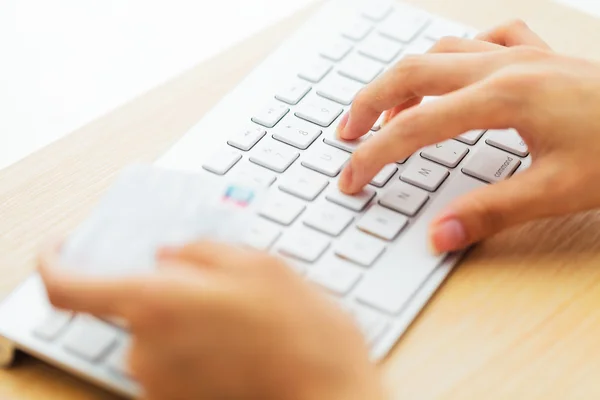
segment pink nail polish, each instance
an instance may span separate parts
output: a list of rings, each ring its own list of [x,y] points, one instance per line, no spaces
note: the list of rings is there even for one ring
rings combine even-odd
[[[467,237],[464,225],[457,219],[448,219],[435,226],[432,231],[430,237],[430,246],[435,254],[440,254],[461,249],[466,245]]]

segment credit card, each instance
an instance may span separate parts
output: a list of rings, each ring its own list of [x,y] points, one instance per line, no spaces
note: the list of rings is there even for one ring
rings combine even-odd
[[[61,264],[67,268],[88,274],[101,275],[126,275],[148,272],[156,268],[155,253],[161,246],[179,246],[202,239],[208,239],[240,245],[263,197],[262,189],[203,173],[189,173],[164,169],[150,165],[135,165],[126,168],[89,216],[66,241],[61,252]]]

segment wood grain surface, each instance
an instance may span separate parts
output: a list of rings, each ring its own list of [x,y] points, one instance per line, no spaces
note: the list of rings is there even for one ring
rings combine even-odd
[[[590,213],[533,223],[498,235],[475,248],[436,295],[381,367],[386,384],[396,399],[600,399],[600,212]],[[85,217],[121,167],[131,162],[153,160],[170,146],[261,60],[309,17],[317,6],[312,6],[241,44],[181,75],[8,168],[0,172],[0,297],[6,294],[32,270],[36,250],[50,238],[63,236]],[[411,0],[414,4],[481,29],[518,17],[524,19],[556,49],[566,53],[600,59],[600,21],[546,0]],[[13,368],[0,371],[0,399],[36,400],[115,399],[111,395],[27,356],[21,356]]]

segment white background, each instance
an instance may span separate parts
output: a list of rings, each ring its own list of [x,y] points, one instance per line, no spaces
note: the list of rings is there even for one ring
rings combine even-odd
[[[313,0],[0,0],[0,169],[10,164],[172,77],[305,6]]]

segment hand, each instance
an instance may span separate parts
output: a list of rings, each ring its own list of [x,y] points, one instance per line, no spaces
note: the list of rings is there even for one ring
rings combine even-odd
[[[337,134],[344,139],[355,139],[366,133],[383,111],[387,112],[387,122],[380,132],[357,149],[341,176],[339,183],[341,190],[347,193],[358,192],[385,165],[413,154],[420,148],[452,138],[472,129],[517,129],[529,148],[532,156],[532,166],[528,170],[500,183],[476,191],[454,201],[432,223],[429,234],[432,247],[439,253],[460,249],[513,225],[536,219],[592,209],[600,206],[600,65],[589,61],[563,56],[552,52],[545,43],[522,22],[514,22],[479,36],[476,40],[452,38],[441,39],[428,54],[404,58],[393,68],[359,93],[349,113],[341,121]],[[441,96],[435,100],[419,105],[423,96]]]
[[[131,371],[144,388],[147,400],[222,399],[321,399],[342,400],[383,399],[375,365],[369,362],[367,350],[361,336],[350,319],[316,289],[308,285],[287,266],[270,256],[219,244],[203,242],[161,253],[159,270],[153,275],[116,279],[76,277],[56,266],[57,250],[45,252],[40,259],[40,269],[50,300],[56,307],[126,320],[134,339],[129,357]]]

